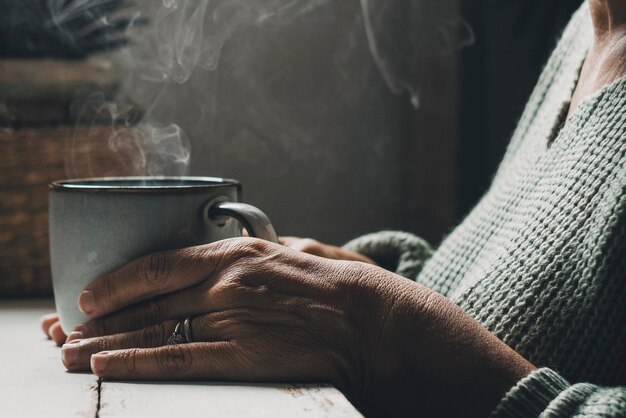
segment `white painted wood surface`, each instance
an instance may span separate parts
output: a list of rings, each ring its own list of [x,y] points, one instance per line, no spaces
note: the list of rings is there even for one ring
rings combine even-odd
[[[322,387],[295,385],[252,385],[217,383],[185,383],[149,384],[121,383],[105,382],[102,386],[102,400],[99,418],[119,417],[128,418],[141,416],[170,418],[191,417],[266,417],[270,418],[313,417],[328,417],[337,418],[361,416],[339,391],[331,387]]]
[[[50,341],[45,339],[39,327],[39,316],[53,310],[52,301],[0,301],[0,329],[5,339],[0,345],[0,417],[97,417],[101,418],[152,417],[156,418],[209,417],[328,417],[332,418],[361,417],[360,413],[335,388],[311,385],[260,385],[205,382],[159,383],[137,382],[102,382],[100,389],[100,407],[98,410],[98,381],[92,374],[75,374],[66,372],[60,360],[60,350]]]
[[[97,409],[97,378],[90,374],[71,374],[66,371],[61,361],[59,348],[51,341],[46,339],[39,325],[39,317],[54,310],[52,301],[0,301],[0,383],[0,418],[17,417],[94,417]]]

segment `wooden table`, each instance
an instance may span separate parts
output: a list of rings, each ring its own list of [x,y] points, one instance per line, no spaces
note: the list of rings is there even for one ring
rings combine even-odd
[[[0,300],[0,327],[3,337],[0,348],[0,417],[150,417],[160,418],[209,417],[355,417],[361,416],[339,391],[331,387],[315,385],[267,385],[206,382],[125,382],[100,381],[92,374],[67,372],[60,361],[60,349],[44,337],[39,326],[39,316],[53,310],[53,303],[49,300]]]

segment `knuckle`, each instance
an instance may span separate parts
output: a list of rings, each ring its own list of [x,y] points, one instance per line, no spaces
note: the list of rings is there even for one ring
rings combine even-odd
[[[112,349],[112,344],[110,344],[109,339],[105,338],[98,338],[95,342],[95,346],[98,352],[106,351]]]
[[[271,245],[268,241],[256,238],[250,238],[245,240],[246,242],[247,249],[252,256],[263,256],[271,252]]]
[[[150,285],[155,285],[162,284],[167,281],[171,273],[172,268],[171,266],[171,262],[167,254],[163,252],[159,252],[148,255],[142,258],[139,267],[139,277]]]
[[[248,270],[248,266],[243,263],[236,263],[223,273],[222,278],[223,290],[234,290],[242,285],[244,277],[246,276]]]
[[[160,371],[169,376],[179,376],[185,373],[190,368],[192,359],[190,352],[179,345],[171,345],[173,346],[168,346],[162,350],[157,355],[157,364]]]
[[[221,291],[229,291],[238,290],[243,287],[255,286],[257,281],[268,272],[273,261],[278,254],[276,248],[272,246],[273,244],[267,241],[255,238],[234,238],[236,239],[226,240],[222,242],[220,261],[220,265],[217,269],[219,277],[218,285]]]
[[[263,269],[254,267],[247,263],[243,263],[232,267],[224,276],[219,290],[224,294],[224,293],[235,296],[241,296],[242,292],[248,292],[266,287],[267,278]]]
[[[211,277],[219,273],[231,263],[232,249],[232,245],[228,242],[232,240],[224,240],[202,246],[185,249],[181,253],[182,257],[190,264],[196,265],[205,270],[206,277]]]
[[[269,252],[270,246],[268,241],[256,238],[235,238],[227,241],[225,244],[227,245],[226,252],[239,259],[250,257],[250,258],[263,256]]]
[[[212,300],[216,299],[222,301],[226,298],[230,296],[235,287],[232,281],[226,277],[222,277],[216,284],[209,289],[207,296],[207,306],[211,306],[209,304]]]

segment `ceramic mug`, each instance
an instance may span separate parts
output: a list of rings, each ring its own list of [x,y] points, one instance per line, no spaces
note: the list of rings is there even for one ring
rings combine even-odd
[[[66,334],[88,319],[77,307],[77,299],[83,288],[95,278],[146,254],[173,249],[205,244],[228,238],[241,237],[241,224],[253,236],[277,243],[277,236],[267,216],[257,208],[240,202],[242,186],[235,180],[201,177],[111,177],[52,182],[50,186],[49,197],[50,253],[55,304],[63,330]]]

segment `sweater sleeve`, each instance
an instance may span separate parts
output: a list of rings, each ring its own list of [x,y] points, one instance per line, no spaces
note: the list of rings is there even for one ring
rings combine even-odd
[[[604,388],[592,384],[582,383],[572,385],[553,370],[542,367],[517,383],[504,397],[490,418],[525,418],[530,417],[553,418],[568,418],[572,417],[583,418],[602,417],[609,418],[626,417],[626,387]]]
[[[370,234],[359,237],[345,244],[343,248],[347,250],[359,253],[368,257],[375,261],[381,267],[410,279],[415,280],[425,263],[432,255],[433,251],[429,244],[424,240],[410,233],[395,231],[383,231],[376,233]]]

